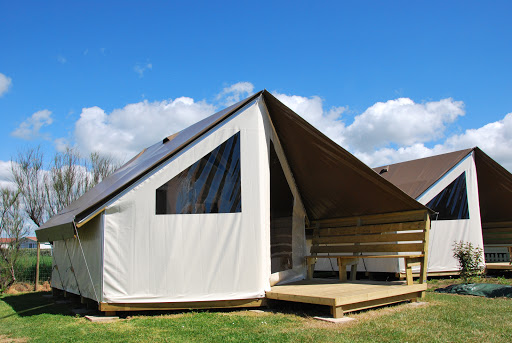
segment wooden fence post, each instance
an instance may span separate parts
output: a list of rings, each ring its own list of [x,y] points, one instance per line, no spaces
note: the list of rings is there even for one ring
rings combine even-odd
[[[37,252],[36,265],[36,269],[35,282],[34,291],[37,291],[38,289],[39,277],[39,273],[40,255],[40,243],[38,240],[37,245]]]

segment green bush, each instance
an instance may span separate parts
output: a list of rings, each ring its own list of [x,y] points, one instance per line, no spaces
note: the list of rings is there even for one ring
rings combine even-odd
[[[483,270],[483,249],[475,246],[471,244],[473,243],[460,241],[461,242],[454,242],[453,247],[453,257],[457,259],[460,269],[460,276],[464,283],[468,283],[472,278],[480,276]]]

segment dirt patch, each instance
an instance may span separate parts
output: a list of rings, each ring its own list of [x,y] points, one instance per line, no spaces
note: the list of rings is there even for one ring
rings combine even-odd
[[[11,338],[7,336],[1,335],[0,336],[0,343],[24,343],[28,341],[27,339],[23,338]]]
[[[10,294],[12,295],[22,293],[30,292],[34,291],[34,286],[33,284],[25,283],[15,283],[15,284],[9,287],[5,292],[5,294]],[[51,291],[51,286],[47,280],[43,284],[39,285],[37,291]]]
[[[44,282],[40,285],[38,285],[37,291],[42,291],[44,292],[51,291],[51,286],[49,282],[47,281]]]
[[[16,283],[8,288],[5,293],[8,294],[15,294],[28,292],[33,291],[34,287],[31,285],[27,283]]]

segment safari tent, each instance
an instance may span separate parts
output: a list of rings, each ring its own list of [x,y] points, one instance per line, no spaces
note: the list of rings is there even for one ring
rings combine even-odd
[[[429,275],[457,273],[459,267],[453,255],[452,247],[454,242],[464,241],[485,249],[488,267],[492,267],[492,263],[497,254],[508,255],[506,248],[512,246],[512,174],[492,159],[479,148],[467,149],[430,157],[374,168],[376,172],[409,195],[437,213],[432,216],[428,268]],[[404,273],[404,266],[399,266],[396,272]]]
[[[419,220],[423,227],[421,243],[428,232],[428,214],[426,208],[386,180],[317,130],[266,91],[262,91],[150,146],[46,223],[36,231],[38,240],[54,242],[53,288],[94,300],[102,311],[249,306],[260,306],[275,284],[289,284],[306,278],[307,268],[305,257],[310,253],[306,246],[305,229],[315,222],[327,219],[346,220],[364,226],[366,218],[371,218],[371,224],[396,222]],[[401,295],[383,303],[416,298],[426,286],[408,291],[399,290]],[[333,307],[341,314],[340,303],[333,300]],[[304,302],[313,302],[318,300],[299,299]]]

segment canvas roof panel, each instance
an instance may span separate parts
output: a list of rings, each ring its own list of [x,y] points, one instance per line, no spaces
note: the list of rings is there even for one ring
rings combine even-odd
[[[186,146],[249,103],[259,97],[263,99],[281,142],[305,205],[309,219],[335,218],[421,209],[426,208],[389,182],[383,179],[370,168],[320,132],[266,91],[262,91],[213,115],[161,141],[146,149],[58,214],[45,223],[36,233],[40,240],[50,241],[70,237],[74,234],[74,223],[79,222],[88,216],[101,210],[107,202],[180,151]]]
[[[269,93],[264,91],[264,99],[295,178],[309,217],[312,220],[327,218],[338,218],[371,214],[375,214],[419,209],[424,207],[382,178],[354,156],[327,137],[283,104]]]
[[[482,223],[497,222],[512,221],[512,213],[511,209],[512,203],[512,174],[478,148],[474,148],[476,166],[478,177],[478,183],[481,217]]]
[[[381,175],[382,177],[395,185],[411,197],[416,199],[455,165],[470,153],[473,149],[467,149],[463,150],[419,159],[374,168],[372,169]],[[388,170],[383,172],[383,168]]]

